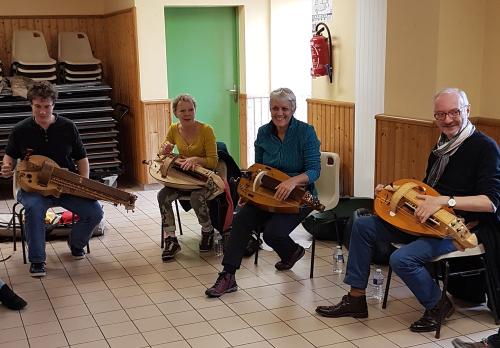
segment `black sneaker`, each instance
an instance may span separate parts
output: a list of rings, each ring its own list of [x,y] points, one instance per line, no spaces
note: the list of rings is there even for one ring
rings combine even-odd
[[[77,260],[85,258],[85,252],[83,248],[77,248],[71,245],[68,239],[67,243],[70,249],[72,255],[75,260]]]
[[[181,250],[181,246],[180,246],[176,237],[172,237],[170,236],[166,238],[165,239],[165,246],[162,255],[162,260],[165,261],[169,261],[173,259],[176,253],[180,251]]]
[[[209,297],[219,297],[225,293],[233,292],[238,290],[238,286],[235,279],[235,275],[224,271],[220,272],[218,278],[213,286],[205,291],[205,294]]]
[[[43,262],[39,262],[41,263],[31,263],[31,265],[29,271],[31,276],[34,277],[42,277],[46,275],[45,263]]]
[[[25,300],[20,297],[16,294],[12,290],[7,284],[4,284],[0,289],[0,302],[5,306],[10,309],[15,310],[20,310],[24,308],[27,304]]]
[[[212,231],[208,232],[202,232],[201,235],[201,240],[199,246],[199,251],[202,252],[206,252],[210,251],[213,247],[214,237],[214,231],[212,228]]]

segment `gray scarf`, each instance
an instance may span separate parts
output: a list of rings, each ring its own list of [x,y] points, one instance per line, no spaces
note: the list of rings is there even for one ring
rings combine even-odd
[[[439,180],[445,169],[449,161],[449,159],[458,149],[463,142],[474,133],[475,127],[467,118],[465,126],[452,138],[449,141],[444,134],[440,135],[437,145],[433,152],[437,158],[430,171],[427,180],[427,184],[434,187]]]

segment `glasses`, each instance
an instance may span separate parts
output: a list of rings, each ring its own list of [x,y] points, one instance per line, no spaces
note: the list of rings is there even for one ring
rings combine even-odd
[[[450,116],[450,117],[455,119],[460,117],[461,115],[461,113],[462,109],[466,106],[463,106],[459,108],[452,109],[447,112],[442,111],[434,113],[434,118],[439,121],[441,121],[445,119],[449,114]]]

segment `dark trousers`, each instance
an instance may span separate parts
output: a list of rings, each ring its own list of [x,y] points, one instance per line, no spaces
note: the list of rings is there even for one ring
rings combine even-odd
[[[311,208],[302,208],[298,214],[285,214],[271,213],[263,210],[248,202],[234,217],[229,244],[226,250],[222,263],[227,271],[234,269],[239,269],[247,244],[251,236],[252,231],[263,228],[263,238],[266,243],[275,250],[282,260],[287,261],[297,249],[298,245],[288,236],[310,212]]]

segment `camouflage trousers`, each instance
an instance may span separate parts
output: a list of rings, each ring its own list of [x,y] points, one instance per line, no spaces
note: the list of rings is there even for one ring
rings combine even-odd
[[[176,231],[174,214],[172,206],[172,202],[181,196],[190,195],[190,203],[198,219],[198,221],[201,226],[203,231],[208,231],[212,229],[212,224],[210,218],[208,206],[208,198],[210,195],[209,189],[205,188],[189,191],[183,191],[173,188],[164,186],[158,193],[157,197],[160,209],[162,222],[162,230],[165,235]]]

